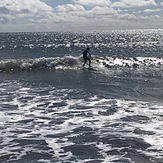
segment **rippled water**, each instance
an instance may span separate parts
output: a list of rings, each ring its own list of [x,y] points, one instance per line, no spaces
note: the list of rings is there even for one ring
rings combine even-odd
[[[1,59],[0,66],[0,162],[5,163],[9,162],[16,163],[66,163],[70,162],[91,163],[110,163],[114,162],[123,163],[159,163],[163,162],[163,139],[162,135],[163,131],[163,94],[162,90],[163,86],[162,31],[125,31],[77,33],[1,33],[0,52]],[[93,54],[92,64],[95,69],[91,70],[82,68],[82,51],[87,45],[91,45],[91,50]]]
[[[46,57],[50,57],[59,56],[61,57],[65,55],[77,56],[81,54],[83,50],[86,46],[90,46],[92,51],[94,55],[103,56],[116,56],[147,57],[163,57],[163,30],[132,30],[130,31],[119,31],[97,32],[71,32],[41,33],[0,33],[0,58],[27,58]]]

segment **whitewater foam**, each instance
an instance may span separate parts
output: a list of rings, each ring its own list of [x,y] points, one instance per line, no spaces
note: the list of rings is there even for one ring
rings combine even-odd
[[[45,142],[51,152],[53,159],[65,161],[77,157],[78,162],[86,161],[89,157],[93,159],[94,155],[91,156],[91,150],[97,150],[99,156],[103,162],[112,162],[123,159],[129,159],[127,155],[125,157],[125,149],[136,149],[139,154],[153,158],[161,158],[163,154],[162,133],[162,123],[163,107],[161,104],[157,104],[140,101],[134,101],[119,99],[114,99],[100,98],[97,96],[91,96],[86,99],[65,99],[69,93],[76,92],[76,90],[69,90],[63,89],[59,90],[53,87],[47,87],[43,89],[48,93],[41,95],[42,90],[28,87],[22,87],[19,83],[15,88],[17,90],[15,95],[14,89],[11,93],[15,96],[12,101],[7,102],[9,106],[14,105],[18,107],[13,110],[0,111],[1,126],[2,130],[1,131],[1,157],[5,155],[11,155],[16,158],[13,160],[18,160],[26,156],[29,151],[37,152],[39,147],[37,147],[37,141]],[[82,149],[86,147],[90,150],[83,160],[81,155],[85,151],[74,151],[77,150],[78,144]],[[5,100],[0,99],[1,106],[6,104]],[[3,88],[7,90],[10,83],[6,83]],[[112,151],[117,151],[119,154],[107,154]],[[122,143],[120,149],[118,144],[116,144],[116,140]],[[49,151],[42,149],[41,153],[46,153]],[[28,142],[27,145],[23,145],[23,140]],[[15,149],[20,149],[21,153],[13,151],[18,151]],[[133,144],[134,142],[139,144],[138,146]],[[8,98],[5,95],[4,98]]]
[[[13,59],[1,60],[0,63],[0,71],[3,72],[32,71],[47,69],[50,70],[64,69],[62,70],[73,69],[81,69],[83,60],[81,56],[77,57],[67,56],[66,57],[62,57],[46,58],[45,57],[32,59]],[[145,68],[149,67],[158,68],[162,68],[163,64],[163,59],[161,58],[147,57],[138,57],[134,58],[128,57],[121,58],[115,57],[100,57],[94,56],[92,59],[92,63],[96,68],[100,67],[111,68],[118,68],[122,67],[133,68]]]

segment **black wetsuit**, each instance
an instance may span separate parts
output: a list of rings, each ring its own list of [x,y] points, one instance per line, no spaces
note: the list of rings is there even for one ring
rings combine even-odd
[[[83,56],[85,63],[84,61],[83,68],[87,62],[88,60],[89,62],[89,67],[91,67],[91,61],[89,57],[88,58],[88,54],[91,56],[90,52],[86,49],[85,51],[84,49]]]

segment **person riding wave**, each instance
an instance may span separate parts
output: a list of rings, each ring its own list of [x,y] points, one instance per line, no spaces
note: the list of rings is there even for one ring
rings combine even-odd
[[[87,62],[88,60],[89,64],[89,68],[91,68],[91,58],[90,60],[91,56],[90,49],[88,46],[87,49],[83,51],[82,55],[83,53],[84,62],[83,67],[85,67],[85,65]],[[89,58],[88,56],[89,53]]]

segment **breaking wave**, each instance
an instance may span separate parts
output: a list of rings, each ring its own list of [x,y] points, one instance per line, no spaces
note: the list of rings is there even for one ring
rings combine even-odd
[[[79,65],[80,58],[77,58],[69,56],[67,57],[61,57],[63,58],[58,57],[54,57],[46,58],[45,57],[30,59],[13,59],[1,60],[0,63],[0,70],[1,72],[20,71],[31,71],[47,69],[63,69],[77,67],[77,65]]]
[[[0,63],[0,72],[6,72],[25,71],[29,71],[46,70],[69,69],[80,69],[82,66],[82,56],[77,57],[67,56],[65,57],[51,57],[47,58],[45,57],[30,59],[11,59],[1,60]],[[163,58],[149,57],[134,57],[136,58],[130,57],[109,57],[105,56],[101,57],[95,56],[92,59],[92,64],[96,67],[113,68],[127,67],[130,68],[150,67],[154,67],[158,68],[163,67]]]

